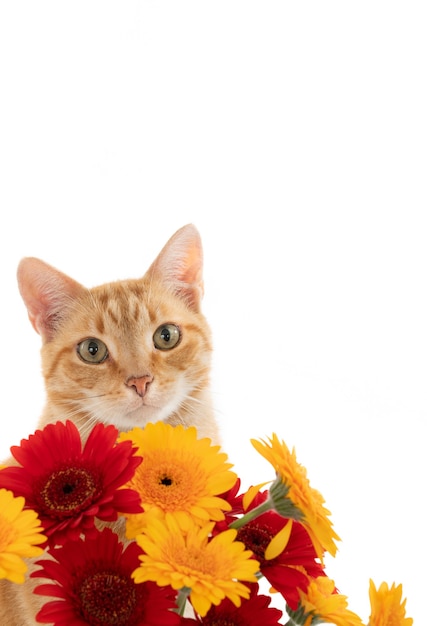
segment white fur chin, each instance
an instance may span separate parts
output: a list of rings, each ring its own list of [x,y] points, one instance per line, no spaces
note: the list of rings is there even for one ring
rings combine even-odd
[[[110,411],[106,414],[102,415],[100,421],[114,425],[120,431],[126,432],[131,430],[135,427],[143,428],[149,423],[156,423],[160,421],[166,421],[169,416],[177,410],[179,404],[175,401],[159,408],[148,405],[143,405],[133,409]]]

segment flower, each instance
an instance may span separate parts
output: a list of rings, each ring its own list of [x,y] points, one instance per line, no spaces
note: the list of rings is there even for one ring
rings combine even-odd
[[[347,598],[336,591],[335,585],[334,581],[325,576],[320,576],[310,582],[306,592],[301,592],[301,606],[295,613],[289,609],[286,610],[290,616],[296,618],[293,623],[309,626],[324,622],[333,624],[336,626],[363,626],[361,619],[354,613],[347,608]]]
[[[27,565],[23,559],[40,555],[44,551],[38,546],[46,541],[46,537],[41,533],[42,529],[37,514],[31,510],[23,510],[25,502],[23,497],[15,497],[11,491],[1,488],[0,493],[0,579],[7,579],[16,583],[24,583]]]
[[[53,582],[38,585],[34,592],[39,595],[54,597],[43,606],[36,616],[37,622],[52,624],[56,626],[171,626],[179,624],[179,616],[172,610],[175,606],[175,594],[169,587],[161,588],[149,582],[137,586],[130,575],[137,566],[140,549],[134,541],[125,548],[116,535],[109,527],[101,531],[97,531],[93,538],[67,543],[63,546],[50,549],[52,559],[43,559],[36,562],[42,567],[30,575],[49,579]]]
[[[219,496],[228,502],[229,508],[226,510],[224,519],[216,522],[215,529],[221,530],[227,529],[230,524],[241,516],[243,512],[242,503],[242,496],[239,492],[241,487],[241,479],[238,477],[232,487],[228,490]]]
[[[370,580],[369,587],[369,593],[371,608],[371,614],[369,620],[368,626],[412,626],[413,622],[412,618],[406,617],[406,599],[402,601],[402,584],[396,586],[394,582],[390,588],[384,581],[377,590],[372,580]]]
[[[158,423],[119,434],[115,426],[95,425],[83,446],[78,429],[70,420],[45,426],[11,449],[15,465],[0,466],[0,577],[16,583],[24,583],[27,566],[24,559],[37,557],[45,551],[44,557],[36,562],[30,577],[43,579],[33,593],[48,598],[35,617],[36,621],[54,626],[254,626],[278,626],[283,612],[270,606],[272,597],[260,594],[258,579],[264,577],[270,584],[270,594],[281,594],[289,625],[314,626],[324,622],[340,626],[364,626],[359,616],[349,610],[346,596],[340,594],[326,572],[323,557],[327,549],[334,557],[338,538],[333,528],[321,494],[310,486],[305,469],[297,462],[296,457],[274,433],[270,440],[251,440],[256,450],[274,466],[275,478],[255,484],[240,494],[241,480],[232,470],[228,458],[209,438],[198,439],[196,429]],[[413,619],[406,616],[406,600],[402,600],[402,586],[381,584],[378,590],[370,580],[371,617],[368,626],[413,626]],[[126,528],[127,540],[120,541]]]
[[[277,436],[274,432],[272,436],[268,441],[251,439],[251,443],[258,452],[271,463],[277,474],[277,480],[282,482],[289,488],[285,497],[302,512],[303,517],[300,522],[306,527],[318,555],[322,560],[325,549],[334,557],[337,549],[335,541],[340,539],[333,529],[329,518],[330,512],[324,506],[324,500],[321,494],[310,486],[305,467],[297,462],[295,450],[290,451],[284,441],[280,442]]]
[[[141,564],[134,574],[135,582],[151,580],[161,586],[170,585],[175,589],[180,590],[185,588],[189,590],[189,598],[195,611],[204,618],[212,604],[217,605],[227,596],[235,606],[240,606],[241,598],[249,598],[249,588],[240,581],[256,582],[256,573],[259,568],[259,563],[251,558],[252,552],[246,550],[243,543],[236,540],[237,530],[229,529],[211,538],[210,536],[214,523],[209,523],[201,527],[190,518],[187,531],[184,533],[173,515],[166,513],[163,520],[152,518],[142,534],[137,536],[136,540],[144,552],[140,557]]]
[[[279,620],[282,616],[282,611],[276,608],[270,607],[271,597],[259,594],[259,585],[255,583],[250,585],[250,595],[248,599],[243,599],[240,607],[237,608],[227,597],[217,606],[212,606],[204,617],[196,615],[195,619],[189,618],[183,618],[181,622],[182,626],[195,626],[199,625],[208,626],[261,626],[279,626]]]
[[[148,424],[144,429],[136,428],[129,432],[120,434],[120,441],[129,440],[138,447],[138,452],[143,458],[143,462],[129,482],[129,486],[138,491],[145,512],[162,516],[167,512],[172,513],[183,528],[187,527],[191,519],[203,524],[211,520],[224,520],[224,511],[229,510],[230,506],[226,501],[218,496],[232,487],[238,477],[229,469],[233,466],[227,462],[227,455],[220,451],[220,447],[212,445],[210,438],[198,439],[195,427],[185,428],[180,425],[174,427],[162,422],[153,424]],[[127,537],[135,537],[146,523],[146,515],[141,516],[127,516]]]
[[[68,539],[76,540],[82,533],[94,532],[94,517],[106,521],[116,521],[120,512],[135,513],[141,510],[138,493],[122,487],[132,476],[141,459],[135,455],[131,442],[116,443],[118,432],[114,426],[106,426],[100,423],[93,428],[83,449],[78,428],[70,421],[47,425],[43,430],[38,430],[26,440],[22,440],[20,446],[13,446],[10,451],[21,466],[13,466],[0,470],[0,486],[10,489],[17,496],[24,496],[26,507],[35,510],[39,516],[50,545],[61,544]]]
[[[267,550],[274,538],[278,536],[289,523],[287,519],[278,514],[274,510],[270,510],[257,517],[238,529],[237,539],[243,542],[247,548],[253,551],[255,558],[260,562],[260,571],[270,583],[276,591],[281,593],[291,609],[297,609],[300,597],[299,590],[306,590],[311,578],[324,574],[324,569],[318,561],[317,556],[309,536],[302,524],[290,521],[291,527],[286,544],[277,556],[270,558]],[[248,507],[248,510],[253,510],[268,499],[268,491],[257,494]]]

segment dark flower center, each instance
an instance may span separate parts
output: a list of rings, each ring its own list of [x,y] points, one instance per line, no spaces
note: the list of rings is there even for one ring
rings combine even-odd
[[[204,626],[244,626],[244,623],[239,618],[235,619],[224,615],[225,616],[217,616],[210,618],[207,615],[203,620]]]
[[[260,562],[261,567],[266,564],[265,555],[265,551],[274,535],[273,535],[268,528],[259,526],[255,523],[250,523],[238,530],[238,533],[236,539],[244,543],[247,549],[251,550],[254,554],[256,559]]]
[[[98,492],[98,482],[92,472],[83,467],[69,467],[52,472],[39,491],[44,512],[50,515],[62,518],[71,516],[83,509],[94,499]]]
[[[81,585],[79,595],[81,603],[82,618],[91,626],[116,626],[127,625],[131,619],[137,603],[137,596],[135,586],[132,580],[115,572],[110,572],[109,571],[96,573],[85,579]]]
[[[173,482],[172,478],[171,478],[167,476],[164,476],[160,478],[159,483],[165,486],[171,486]]]

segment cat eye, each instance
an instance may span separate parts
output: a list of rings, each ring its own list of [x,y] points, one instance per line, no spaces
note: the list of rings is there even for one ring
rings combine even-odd
[[[102,362],[106,359],[108,355],[108,351],[107,347],[104,342],[99,339],[95,338],[88,338],[78,344],[77,348],[77,352],[81,359],[87,363],[91,363],[98,364]]]
[[[180,330],[176,325],[172,324],[163,324],[157,328],[153,336],[153,340],[155,347],[161,350],[169,350],[175,347],[179,343],[181,336]]]

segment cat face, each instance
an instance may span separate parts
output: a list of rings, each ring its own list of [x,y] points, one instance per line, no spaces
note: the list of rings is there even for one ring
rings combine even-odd
[[[42,364],[47,396],[44,422],[72,418],[82,431],[88,430],[98,421],[115,425],[120,431],[162,420],[190,425],[204,409],[209,414],[209,407],[205,406],[212,352],[210,330],[200,308],[202,293],[202,256],[200,238],[195,228],[189,225],[177,232],[169,241],[142,279],[119,281],[88,289],[38,259],[23,259],[18,270],[18,281],[33,327],[43,336]]]
[[[211,349],[209,332],[201,316],[186,307],[185,303],[162,289],[162,285],[145,280],[115,283],[94,289],[76,301],[56,335],[42,349],[43,370],[49,399],[69,416],[84,414],[89,416],[91,420],[114,424],[122,430],[166,419],[173,414],[179,414],[180,407],[194,403],[191,393],[207,382]]]

